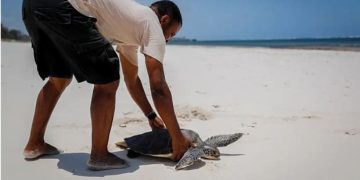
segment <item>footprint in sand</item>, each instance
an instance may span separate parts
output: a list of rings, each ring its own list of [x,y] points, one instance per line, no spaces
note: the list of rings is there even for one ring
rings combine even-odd
[[[354,129],[349,129],[351,130],[346,130],[345,129],[344,134],[349,135],[355,135],[360,134],[360,130]]]
[[[208,112],[198,107],[193,107],[186,106],[182,107],[177,107],[175,108],[177,116],[179,119],[189,121],[195,119],[204,120],[208,120],[211,116],[212,115]]]
[[[211,106],[217,109],[221,107],[218,105],[213,105]]]
[[[131,111],[127,111],[129,112],[124,112],[123,115],[126,115],[135,114]]]
[[[302,116],[303,119],[319,119],[320,117],[312,115],[308,115],[310,116]]]
[[[199,107],[181,106],[176,106],[175,108],[176,114],[180,121],[181,120],[186,121],[190,121],[196,119],[205,121],[211,118],[211,113]],[[137,117],[125,117],[117,120],[119,122],[120,122],[119,126],[122,127],[127,127],[128,124],[138,123],[142,123],[146,121],[146,119],[145,118]],[[127,113],[122,113],[125,115],[134,114],[131,112],[125,112]],[[215,105],[213,105],[214,108],[218,108],[221,106]]]
[[[203,95],[207,94],[205,93],[207,92],[200,91],[195,91],[195,93]]]
[[[257,126],[257,122],[253,122],[249,123],[245,123],[247,124],[241,123],[242,128],[243,127],[247,127],[254,128]]]
[[[283,118],[284,121],[291,122],[296,121],[302,119],[320,119],[320,117],[318,116],[312,115],[308,115],[306,116],[291,116]]]
[[[121,122],[119,126],[121,127],[125,127],[129,124],[136,123],[141,123],[145,121],[145,119],[138,118],[134,117],[125,117],[121,119],[120,118],[120,122]]]

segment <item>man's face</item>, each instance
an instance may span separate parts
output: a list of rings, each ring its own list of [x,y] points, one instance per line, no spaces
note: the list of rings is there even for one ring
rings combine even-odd
[[[181,24],[177,22],[173,22],[169,27],[165,28],[163,28],[164,37],[165,37],[167,43],[170,39],[171,41],[172,36],[173,38],[181,28]]]
[[[171,38],[175,36],[177,32],[181,29],[181,24],[177,22],[173,21],[172,23],[168,17],[164,19],[162,17],[162,21],[160,21],[162,28],[164,36],[166,40],[167,43]]]

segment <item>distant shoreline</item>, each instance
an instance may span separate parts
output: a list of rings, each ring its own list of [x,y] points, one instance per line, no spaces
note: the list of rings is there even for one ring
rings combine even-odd
[[[349,51],[360,52],[360,46],[303,46],[283,47],[279,47],[259,46],[251,46],[241,45],[243,46],[228,45],[202,44],[181,43],[170,43],[167,45],[174,46],[196,46],[215,47],[213,48],[219,47],[223,47],[242,48],[260,48],[279,49],[291,49],[310,50],[319,50],[338,51]],[[22,41],[7,39],[2,39],[1,42],[14,43],[30,43],[30,41]]]
[[[360,47],[330,47],[322,46],[324,47],[319,46],[317,47],[304,47],[284,48],[285,49],[296,49],[313,50],[323,50],[340,51],[351,51],[360,52]]]
[[[191,46],[210,47],[214,47],[212,48],[221,47],[240,48],[258,48],[277,49],[292,49],[297,50],[295,49],[302,50],[319,50],[338,51],[351,51],[360,52],[360,47],[354,47],[348,46],[350,47],[344,46],[318,46],[296,47],[275,47],[257,46],[240,46],[222,45],[203,45],[191,44],[168,44],[171,46]]]
[[[169,44],[180,45],[209,46],[213,46],[218,47],[216,46],[235,47],[258,47],[262,48],[293,49],[307,49],[330,50],[356,51],[360,51],[360,37],[338,37],[336,38],[305,38],[283,39],[279,39],[257,40],[203,40],[199,41],[195,40],[175,40],[170,42]]]

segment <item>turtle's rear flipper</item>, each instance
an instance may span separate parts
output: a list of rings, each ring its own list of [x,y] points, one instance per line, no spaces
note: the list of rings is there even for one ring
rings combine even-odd
[[[204,154],[203,149],[199,148],[194,148],[192,147],[186,152],[177,164],[176,163],[175,169],[178,170],[191,166],[194,162],[200,159]]]
[[[132,150],[128,150],[127,157],[130,158],[136,158],[140,156],[141,154],[136,152]]]
[[[128,146],[125,141],[120,141],[114,144],[116,145],[116,146],[122,149],[127,149],[128,147]]]

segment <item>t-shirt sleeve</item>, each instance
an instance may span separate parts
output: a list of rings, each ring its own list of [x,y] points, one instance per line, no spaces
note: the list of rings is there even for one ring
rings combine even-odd
[[[145,54],[161,62],[162,63],[164,58],[165,52],[165,46],[166,44],[164,35],[160,25],[159,22],[149,20],[145,25],[144,31],[145,29],[144,36],[142,42],[141,49],[141,53]]]
[[[122,44],[118,44],[116,50],[117,48],[117,51],[123,55],[130,63],[136,66],[138,66],[138,59],[137,54],[138,50],[138,46],[126,45]]]

